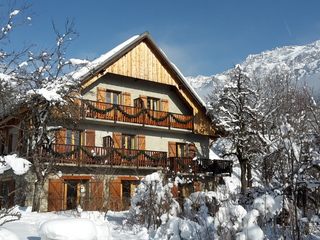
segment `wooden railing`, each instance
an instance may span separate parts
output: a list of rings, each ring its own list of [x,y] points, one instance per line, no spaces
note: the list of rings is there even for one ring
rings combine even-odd
[[[81,165],[86,164],[115,165],[119,166],[140,167],[165,167],[167,162],[167,152],[140,150],[129,149],[113,148],[108,148],[92,146],[81,146],[73,145],[57,144],[53,144],[49,147],[44,145],[43,152],[43,156],[48,157],[52,157],[60,163],[65,163]]]
[[[232,161],[222,160],[199,159],[193,160],[192,158],[172,157],[167,158],[167,153],[158,151],[142,150],[115,148],[108,147],[110,148],[91,146],[83,146],[59,144],[52,144],[50,147],[44,145],[42,155],[46,159],[52,158],[55,162],[60,163],[82,165],[88,164],[97,165],[119,166],[126,167],[160,167],[164,169],[167,168],[176,173],[188,173],[193,174],[210,172],[213,175],[231,175],[232,171]]]
[[[216,176],[218,175],[231,176],[232,170],[232,161],[224,160],[219,160],[201,159],[181,158],[175,157],[172,157],[168,158],[168,165],[170,169],[176,173],[178,172],[183,173],[197,174],[198,173],[209,173]]]
[[[167,112],[134,107],[122,105],[118,105],[100,102],[86,100],[82,100],[81,104],[81,108],[82,118],[93,118],[124,122],[137,123],[145,125],[164,126],[162,127],[187,129],[192,130],[193,128],[193,116]]]

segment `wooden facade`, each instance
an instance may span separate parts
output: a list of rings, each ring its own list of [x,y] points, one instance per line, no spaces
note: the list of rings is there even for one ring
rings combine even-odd
[[[154,82],[173,86],[174,88],[192,108],[194,119],[194,129],[195,133],[199,134],[215,136],[216,135],[216,131],[212,125],[210,119],[206,114],[204,107],[196,98],[192,91],[183,78],[183,77],[154,42],[151,38],[149,34],[145,33],[140,36],[134,41],[108,61],[105,65],[98,68],[97,74],[89,75],[84,79],[84,87],[86,87],[93,83],[102,76],[109,73],[130,77],[136,79],[143,79]]]

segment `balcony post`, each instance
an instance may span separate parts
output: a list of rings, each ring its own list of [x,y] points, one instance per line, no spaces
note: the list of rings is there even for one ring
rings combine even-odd
[[[143,126],[145,126],[146,117],[147,113],[144,111],[142,115],[143,119],[142,117],[143,122]],[[144,107],[143,110],[145,110]]]
[[[114,123],[118,122],[117,121],[117,114],[118,116],[117,108],[114,108]]]

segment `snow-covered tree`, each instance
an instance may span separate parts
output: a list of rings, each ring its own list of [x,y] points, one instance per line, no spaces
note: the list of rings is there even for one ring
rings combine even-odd
[[[229,139],[232,145],[231,151],[225,153],[225,155],[235,155],[239,161],[241,170],[241,192],[245,193],[248,184],[251,185],[251,165],[260,150],[259,141],[257,141],[257,137],[256,130],[258,126],[258,120],[260,117],[259,108],[259,95],[257,94],[256,83],[245,74],[240,65],[237,65],[232,72],[228,82],[220,88],[216,88],[213,93],[209,97],[211,104],[211,109],[210,113],[213,118],[216,125],[226,131]]]
[[[2,72],[0,75],[0,84],[2,87],[0,93],[0,100],[2,107],[1,118],[9,117],[18,119],[19,123],[19,127],[23,133],[20,140],[21,150],[20,152],[21,156],[29,160],[32,164],[31,170],[36,176],[34,189],[33,206],[33,211],[39,211],[40,205],[41,193],[45,182],[49,174],[55,172],[55,159],[42,159],[42,150],[44,145],[50,145],[53,141],[55,137],[54,131],[58,129],[60,125],[75,124],[78,117],[76,101],[74,97],[80,92],[80,85],[77,79],[74,79],[71,72],[76,69],[79,65],[74,66],[75,61],[69,61],[65,59],[67,48],[70,42],[79,35],[74,30],[74,22],[67,20],[62,31],[53,23],[53,29],[56,36],[56,40],[53,46],[40,50],[32,46],[23,47],[23,50],[17,53],[14,47],[9,44],[3,46],[10,49],[14,48],[9,55],[4,47],[0,52],[1,56],[0,64]],[[2,29],[2,39],[0,36],[0,43],[9,40],[9,34],[12,28],[15,24],[13,22],[14,18],[23,13],[26,8],[20,8],[10,13]],[[32,20],[27,17],[26,21]]]

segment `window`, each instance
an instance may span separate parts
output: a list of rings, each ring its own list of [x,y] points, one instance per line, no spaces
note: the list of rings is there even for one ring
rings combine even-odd
[[[137,98],[135,99],[134,100],[134,107],[140,108],[144,108],[144,102],[141,98]]]
[[[111,136],[106,136],[104,137],[103,138],[103,147],[107,148],[108,147],[112,147],[114,146],[114,142]]]
[[[66,133],[66,144],[69,145],[80,145],[80,131],[74,130],[67,130]]]
[[[136,137],[133,135],[129,135],[123,134],[122,137],[122,148],[127,149],[136,149]]]
[[[106,93],[106,102],[112,104],[121,104],[121,94],[120,92],[107,90]]]
[[[187,149],[188,151],[187,144],[183,143],[182,143],[177,143],[176,145],[176,149],[177,157],[186,157],[188,156]]]
[[[160,110],[160,99],[148,97],[147,100],[147,108],[151,110]]]
[[[11,133],[9,134],[8,143],[8,153],[10,153],[17,150],[18,135],[15,133]]]
[[[7,208],[8,207],[12,207],[14,204],[14,197],[15,183],[13,179],[5,179],[7,180],[3,180],[0,184],[0,191],[1,197],[0,206],[3,207]]]

